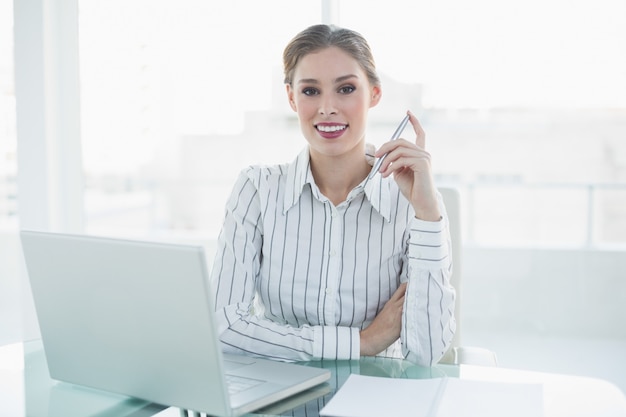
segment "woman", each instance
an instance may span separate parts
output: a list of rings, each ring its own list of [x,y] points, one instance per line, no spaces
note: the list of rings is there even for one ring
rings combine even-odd
[[[301,131],[309,144],[292,163],[270,167],[252,166],[240,174],[229,199],[211,277],[224,351],[264,356],[280,360],[357,359],[363,355],[400,355],[421,365],[433,365],[445,354],[454,333],[454,291],[449,282],[451,270],[450,243],[445,209],[431,177],[430,156],[424,149],[425,135],[416,117],[408,112],[416,140],[400,139],[383,144],[376,152],[365,141],[368,110],[380,102],[382,90],[370,49],[364,38],[354,31],[325,25],[315,25],[298,34],[287,46],[283,55],[287,99],[299,118]],[[378,172],[371,175],[373,160],[387,154]]]

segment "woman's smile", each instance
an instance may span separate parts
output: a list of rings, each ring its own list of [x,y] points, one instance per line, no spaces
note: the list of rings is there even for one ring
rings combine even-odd
[[[315,125],[315,127],[321,136],[326,139],[332,139],[337,138],[341,136],[345,133],[348,126],[347,124],[322,122],[324,123],[319,123]]]
[[[363,159],[366,124],[369,108],[377,104],[380,93],[380,86],[370,84],[369,79],[357,60],[338,47],[332,46],[315,51],[303,56],[295,68],[293,75],[293,85],[287,84],[288,99],[293,110],[297,112],[303,134],[310,146],[312,158],[316,158],[322,155],[332,157],[354,155],[354,158]]]

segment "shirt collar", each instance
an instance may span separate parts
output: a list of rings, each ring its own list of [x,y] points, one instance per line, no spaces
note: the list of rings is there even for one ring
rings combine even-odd
[[[294,206],[299,199],[305,184],[309,183],[314,184],[314,182],[310,168],[309,146],[306,146],[298,155],[295,160],[288,166],[286,180],[286,187],[284,197],[283,214],[293,206]]]
[[[297,203],[300,197],[306,184],[310,184],[311,190],[315,193],[317,189],[310,167],[310,161],[309,148],[307,145],[299,154],[293,163],[288,166],[286,181],[286,187],[284,197],[283,214]],[[388,221],[390,221],[390,179],[382,177],[378,172],[370,177],[366,177],[363,182],[353,189],[348,198],[349,199],[363,191],[373,208],[377,211]],[[366,155],[373,155],[374,147],[368,144],[366,147]],[[368,163],[373,166],[374,158],[370,156],[366,156]]]
[[[375,210],[376,210],[389,222],[391,217],[390,194],[390,188],[392,179],[388,178],[383,178],[381,174],[377,172],[370,172],[363,182],[357,187],[363,187],[366,195]],[[369,164],[372,165],[372,171],[375,160],[373,156],[375,149],[373,145],[367,143],[366,148],[366,158]]]

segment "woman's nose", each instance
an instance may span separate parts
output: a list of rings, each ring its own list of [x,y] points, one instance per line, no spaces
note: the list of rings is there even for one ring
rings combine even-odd
[[[327,115],[336,114],[337,110],[335,100],[331,97],[325,97],[320,101],[319,113],[322,115]]]

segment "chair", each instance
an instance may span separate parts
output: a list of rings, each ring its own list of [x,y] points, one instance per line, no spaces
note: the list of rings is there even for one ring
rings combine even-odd
[[[461,323],[462,275],[462,248],[461,215],[460,193],[457,189],[449,187],[439,187],[439,191],[442,195],[448,216],[452,245],[453,269],[451,279],[451,283],[456,290],[455,312],[456,326],[456,331],[452,341],[452,345],[440,361],[440,363],[449,364],[465,364],[489,366],[497,366],[497,359],[495,353],[487,349],[476,347],[467,347],[461,345],[461,333],[462,327]]]

